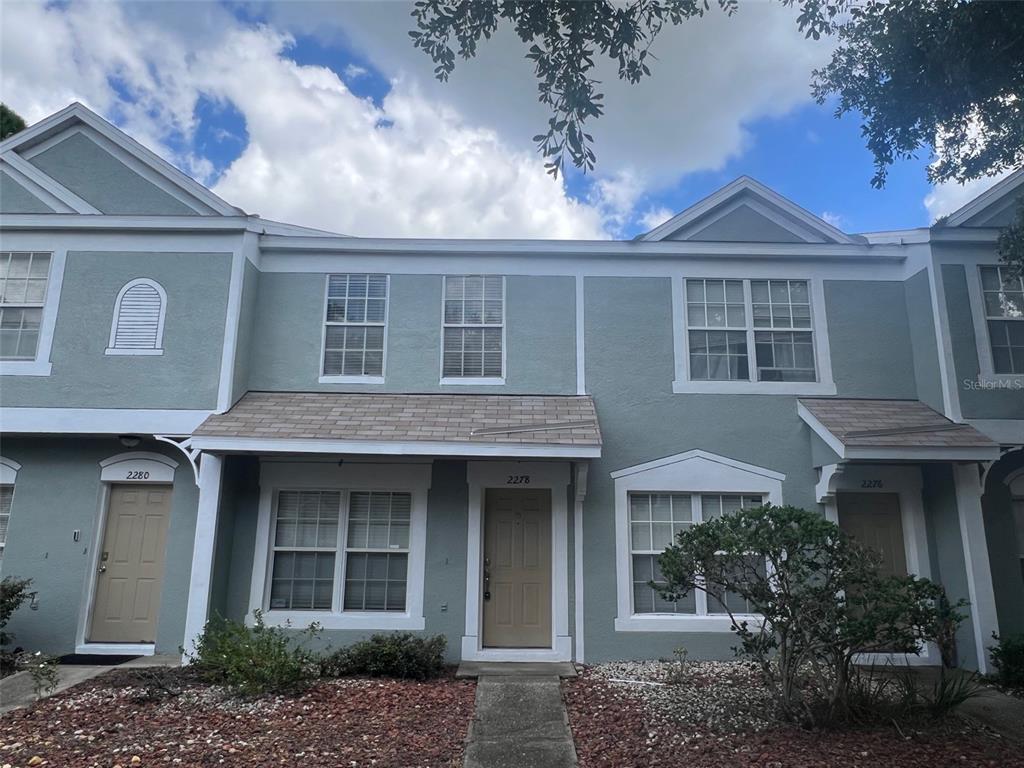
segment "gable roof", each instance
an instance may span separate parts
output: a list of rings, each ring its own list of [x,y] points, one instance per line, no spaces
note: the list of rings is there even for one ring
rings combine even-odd
[[[76,101],[65,108],[0,142],[0,158],[8,168],[13,168],[21,174],[17,177],[23,183],[26,176],[36,187],[41,187],[67,207],[58,212],[100,213],[24,159],[23,154],[63,134],[82,129],[103,148],[115,156],[132,170],[171,194],[200,215],[244,216],[244,211],[230,204],[98,115]]]
[[[742,176],[683,211],[649,232],[638,237],[642,241],[660,241],[671,237],[675,239],[688,239],[724,216],[741,207],[746,207],[792,235],[797,242],[849,244],[863,242],[861,238],[849,235],[809,212],[749,176]]]
[[[1014,204],[1016,194],[1024,188],[1024,168],[1020,168],[1006,177],[950,215],[942,224],[947,227],[960,226],[991,226],[988,222]]]

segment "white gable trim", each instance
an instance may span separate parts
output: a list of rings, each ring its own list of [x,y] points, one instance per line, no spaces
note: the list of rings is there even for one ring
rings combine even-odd
[[[1,156],[6,172],[14,179],[46,203],[58,213],[99,214],[99,210],[48,176],[13,152],[8,152]]]
[[[756,198],[737,196],[734,199],[724,204],[702,219],[690,233],[691,239],[741,207],[747,207],[774,223],[785,228],[790,233],[808,243],[826,243],[826,239],[819,233],[796,222],[780,218],[776,210],[764,204]]]
[[[989,207],[995,205],[1005,197],[1011,194],[1024,184],[1024,167],[1012,173],[972,200],[949,216],[945,222],[945,227],[953,227],[960,226]]]
[[[698,219],[732,198],[745,192],[768,203],[764,211],[760,211],[774,222],[800,236],[805,236],[794,230],[793,221],[771,210],[770,206],[774,206],[828,242],[842,244],[853,244],[859,241],[850,236],[748,176],[742,176],[639,238],[643,241],[656,241],[661,240]]]
[[[655,470],[697,460],[697,463],[686,467],[676,467],[674,472],[688,471],[704,462],[710,462],[735,471],[761,476],[774,481],[781,482],[785,480],[785,474],[699,449],[694,449],[682,453],[658,459],[634,466],[611,472],[610,476],[615,480],[634,475],[648,473]],[[718,488],[718,490],[730,490],[732,487]],[[687,486],[686,490],[699,490]]]

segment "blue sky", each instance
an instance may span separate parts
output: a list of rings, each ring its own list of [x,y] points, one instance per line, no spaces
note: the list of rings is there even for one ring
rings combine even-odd
[[[918,227],[970,198],[971,190],[932,189],[926,180],[927,156],[896,164],[883,191],[870,187],[873,166],[855,115],[835,120],[831,105],[817,105],[809,99],[810,72],[828,59],[828,44],[803,40],[788,9],[765,3],[742,8],[736,18],[713,17],[662,34],[654,75],[640,86],[628,87],[605,70],[608,115],[593,125],[599,166],[592,176],[573,171],[557,183],[547,178],[529,137],[543,129],[546,113],[535,101],[535,84],[519,43],[507,33],[483,44],[477,60],[459,64],[450,84],[435,82],[431,62],[408,41],[408,5],[402,4],[153,3],[124,5],[20,3],[5,10],[0,97],[33,121],[75,99],[83,101],[238,205],[263,215],[355,234],[378,235],[569,237],[632,237],[746,173],[848,232]],[[46,37],[48,47],[11,31],[14,27]]]

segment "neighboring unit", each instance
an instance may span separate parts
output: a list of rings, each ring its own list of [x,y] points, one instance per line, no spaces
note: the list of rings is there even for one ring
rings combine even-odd
[[[994,243],[1024,189],[1024,171],[1016,172],[938,226],[894,232],[847,235],[750,178],[739,179],[647,234],[629,242],[416,240],[348,237],[260,219],[228,204],[86,109],[76,104],[0,143],[0,564],[3,574],[32,578],[36,610],[19,610],[10,623],[21,645],[60,654],[152,654],[189,648],[213,613],[250,621],[258,609],[272,625],[320,623],[333,645],[390,629],[446,635],[453,660],[599,660],[663,657],[682,644],[694,658],[727,658],[735,642],[721,603],[701,594],[667,603],[649,583],[660,579],[656,557],[681,529],[737,509],[769,502],[817,509],[882,555],[887,572],[927,575],[971,604],[957,640],[960,664],[985,670],[991,635],[1024,632],[1024,283],[999,264]],[[911,661],[936,663],[933,648]]]

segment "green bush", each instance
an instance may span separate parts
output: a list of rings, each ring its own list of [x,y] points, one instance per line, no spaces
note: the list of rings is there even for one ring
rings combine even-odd
[[[4,631],[11,616],[30,596],[29,588],[31,584],[31,579],[19,579],[8,575],[0,581],[0,646],[7,645],[14,637]]]
[[[1011,688],[1024,689],[1024,633],[1001,638],[994,635],[997,644],[990,648],[990,656],[996,672],[996,678],[999,683]]]
[[[377,634],[368,639],[339,650],[324,659],[322,663],[323,673],[328,676],[363,675],[409,679],[425,680],[439,676],[444,670],[445,637],[441,635],[430,637],[418,637],[409,633]]]
[[[319,676],[319,657],[306,647],[306,642],[316,637],[320,631],[319,626],[314,624],[297,634],[287,628],[267,627],[260,612],[256,610],[252,627],[217,616],[210,620],[196,643],[192,658],[192,665],[200,679],[205,682],[227,686],[235,694],[248,697],[271,693],[295,693]]]

